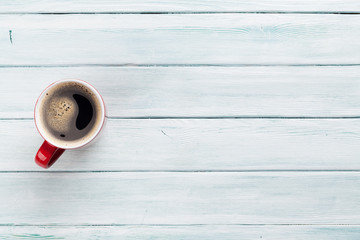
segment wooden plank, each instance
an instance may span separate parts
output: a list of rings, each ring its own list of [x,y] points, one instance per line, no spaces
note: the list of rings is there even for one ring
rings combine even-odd
[[[360,192],[358,187],[360,183],[360,172],[286,172],[234,173],[166,173],[162,172],[148,173],[46,173],[0,173],[0,186],[1,190],[0,201],[0,224],[66,225],[133,224],[166,224],[170,225],[187,224],[353,224],[360,222],[359,210]]]
[[[124,1],[109,0],[100,2],[95,0],[70,1],[50,0],[35,1],[13,0],[3,0],[0,8],[1,13],[32,12],[110,12],[148,12],[191,11],[279,11],[336,11],[348,11],[352,12],[356,11],[360,11],[360,6],[357,0],[319,0],[315,2],[310,0],[273,0],[243,1],[229,0],[225,1],[215,0],[198,0],[196,1],[182,0],[171,1],[167,0],[159,0],[155,1],[147,0],[122,0]]]
[[[170,15],[166,14],[154,15],[129,15],[0,15],[0,29],[2,33],[0,37],[0,65],[93,64],[347,64],[360,63],[360,41],[353,41],[360,37],[360,22],[357,15],[319,14],[204,14]]]
[[[360,231],[359,226],[251,226],[213,225],[183,226],[149,226],[140,225],[136,226],[72,226],[67,227],[59,226],[55,227],[39,226],[24,227],[12,226],[0,227],[0,239],[25,239],[29,238],[52,239],[111,239],[119,238],[124,239],[181,239],[185,240],[192,239],[198,239],[202,240],[217,239],[235,240],[242,239],[257,239],[276,240],[281,239],[304,240],[311,240],[315,239],[322,240],[336,240],[340,239],[355,240],[359,239],[360,235]]]
[[[54,171],[63,170],[70,171],[74,170],[87,171],[198,171],[277,170],[360,170],[359,158],[360,154],[360,120],[343,119],[319,120],[312,120],[280,119],[275,120],[263,119],[249,119],[155,120],[115,120],[109,119],[103,133],[95,143],[85,148],[66,151],[62,158],[50,169]],[[33,161],[37,150],[42,143],[42,139],[36,129],[32,120],[20,121],[2,121],[0,123],[1,140],[0,149],[0,171],[43,171]]]
[[[33,117],[33,109],[37,98],[44,88],[52,82],[64,78],[77,78],[87,80],[96,87],[104,97],[107,107],[107,116],[112,117],[233,117],[241,116],[250,117],[254,116],[307,117],[329,117],[360,116],[360,66],[352,67],[346,67],[166,67],[85,67],[63,68],[0,68],[0,78],[2,82],[0,90],[0,101],[7,104],[0,104],[0,118],[28,118]]]

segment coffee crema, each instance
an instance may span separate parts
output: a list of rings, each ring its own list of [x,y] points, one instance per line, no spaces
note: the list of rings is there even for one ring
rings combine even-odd
[[[89,139],[93,138],[99,128],[103,122],[103,104],[91,89],[85,85],[78,82],[68,81],[63,81],[51,86],[44,92],[38,107],[39,113],[36,120],[40,131],[49,142],[57,146],[70,147],[75,147],[89,141]]]

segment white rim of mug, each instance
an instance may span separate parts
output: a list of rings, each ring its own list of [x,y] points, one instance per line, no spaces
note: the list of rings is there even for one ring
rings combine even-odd
[[[106,110],[104,101],[102,97],[98,91],[90,84],[87,82],[83,80],[77,79],[63,79],[52,83],[44,89],[38,98],[35,105],[34,112],[34,119],[36,127],[43,139],[52,145],[59,148],[66,149],[74,149],[82,147],[88,144],[96,138],[97,136],[101,131],[104,125],[106,116]],[[39,107],[38,103],[43,99],[46,92],[50,89],[54,87],[59,84],[63,83],[66,82],[76,82],[86,86],[87,87],[94,93],[96,97],[99,101],[101,106],[101,122],[98,127],[98,128],[91,138],[88,139],[88,141],[82,143],[74,146],[65,146],[56,144],[44,137],[44,133],[42,132],[43,128],[39,127],[39,123],[37,121],[39,113],[38,107]]]

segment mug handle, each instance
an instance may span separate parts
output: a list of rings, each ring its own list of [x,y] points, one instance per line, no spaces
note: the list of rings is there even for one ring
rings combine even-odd
[[[59,148],[52,145],[46,141],[44,141],[44,142],[39,149],[37,153],[35,158],[35,162],[41,167],[46,168],[46,169],[52,166],[57,159],[62,155],[65,150],[66,149]]]

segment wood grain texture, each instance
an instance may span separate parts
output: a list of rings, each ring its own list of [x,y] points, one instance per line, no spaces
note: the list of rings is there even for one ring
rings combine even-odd
[[[139,15],[118,15],[0,15],[0,65],[102,64],[286,64],[360,64],[360,42],[354,40],[360,38],[360,22],[357,15],[315,14],[235,14]]]
[[[109,119],[103,133],[95,143],[85,148],[66,151],[62,157],[50,170],[56,171],[61,170],[70,171],[74,170],[87,171],[174,171],[271,170],[360,170],[359,158],[360,154],[360,120],[303,120],[287,119],[281,120],[255,119],[167,120],[115,120]],[[20,121],[4,121],[0,122],[1,141],[0,150],[1,159],[0,164],[0,171],[43,171],[34,162],[34,157],[42,142],[32,120]]]
[[[212,225],[188,226],[154,226],[138,225],[136,226],[107,226],[103,227],[97,226],[59,226],[55,227],[43,226],[31,226],[26,227],[22,226],[4,226],[0,227],[0,238],[5,240],[22,239],[71,239],[75,240],[82,239],[128,239],[175,239],[190,240],[194,239],[207,240],[212,239],[237,240],[240,238],[244,240],[262,239],[269,240],[289,239],[296,240],[311,240],[315,239],[322,240],[336,240],[340,239],[353,240],[358,240],[360,236],[360,226],[266,226]]]
[[[76,1],[70,0],[66,1],[54,0],[30,1],[20,0],[3,0],[0,8],[1,13],[32,12],[109,12],[143,12],[154,11],[159,12],[178,11],[210,11],[315,11],[319,12],[326,11],[348,11],[352,12],[356,11],[360,11],[360,6],[357,0],[319,0],[315,2],[310,0],[264,0],[252,1],[248,0],[244,1],[228,0],[224,1],[216,0],[198,0],[194,1],[186,0],[178,0],[174,1],[166,0],[159,0],[155,1],[149,0],[124,0],[120,1],[114,0],[99,1],[93,0],[86,0]]]
[[[0,118],[28,118],[33,117],[33,111],[36,99],[45,87],[54,81],[64,78],[77,78],[86,80],[96,87],[103,96],[107,107],[107,116],[112,117],[237,117],[269,117],[273,116],[282,117],[327,117],[360,116],[360,67],[351,67],[346,67],[82,67],[60,68],[0,68],[0,101],[7,104],[0,104]]]
[[[360,217],[357,211],[360,199],[360,192],[358,187],[360,183],[360,173],[324,172],[226,173],[166,173],[162,172],[150,173],[44,173],[1,173],[0,178],[0,187],[1,191],[0,200],[0,224],[66,225],[119,224],[168,224],[172,225],[183,224],[350,224],[359,223]]]
[[[120,1],[108,0],[101,2],[91,0],[69,1],[46,0],[40,1],[4,0],[0,7],[0,110],[0,239],[147,239],[359,239],[360,161],[360,119],[340,119],[341,117],[360,117],[360,66],[360,23],[357,15],[337,15],[331,13],[360,12],[360,4],[354,0],[286,1],[282,0],[236,1],[200,0]],[[66,77],[82,78],[95,85],[104,96],[109,110],[107,126],[97,142],[80,150],[68,151],[48,173],[36,166],[32,159],[42,141],[31,119],[34,103],[38,95],[49,82]],[[327,117],[333,119],[244,119],[247,117],[301,117],[310,118]],[[176,13],[172,14],[136,14],[144,12]],[[38,13],[66,13],[58,15],[43,15]],[[344,65],[326,68],[322,65]],[[144,119],[148,117],[177,119]],[[258,65],[249,68],[241,65]],[[293,67],[287,65],[307,65]]]

